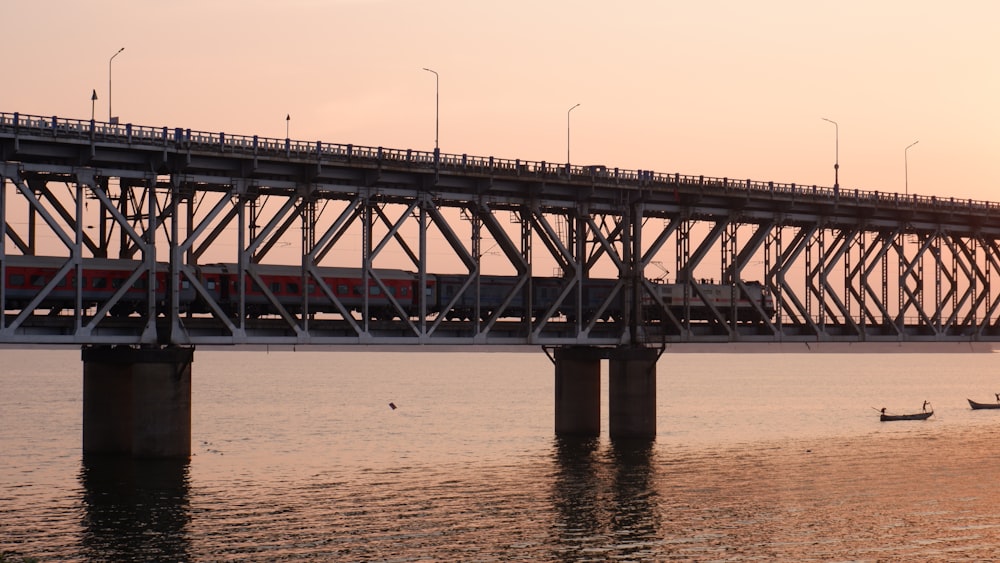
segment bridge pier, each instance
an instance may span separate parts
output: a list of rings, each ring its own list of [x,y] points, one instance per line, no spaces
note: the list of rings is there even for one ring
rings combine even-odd
[[[656,362],[660,353],[656,349],[627,347],[613,348],[581,347],[556,348],[554,352],[555,374],[555,432],[560,435],[598,436],[600,432],[601,359],[609,358],[609,433],[612,438],[653,438],[656,434]]]
[[[617,348],[611,354],[609,360],[609,430],[610,438],[653,438],[656,434],[656,364],[659,354],[657,350],[650,348]]]
[[[171,347],[155,348],[136,348],[124,346],[83,347],[82,354],[84,375],[83,394],[83,454],[128,454],[138,458],[189,458],[191,453],[191,366],[194,348]]]
[[[561,347],[554,350],[555,374],[555,433],[562,435],[595,436],[600,435],[600,363],[604,353],[601,349],[590,347]]]

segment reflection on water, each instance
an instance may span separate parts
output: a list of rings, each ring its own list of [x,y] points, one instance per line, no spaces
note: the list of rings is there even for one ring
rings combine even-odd
[[[597,438],[557,437],[555,441],[555,472],[552,484],[552,503],[558,518],[554,528],[559,538],[559,558],[566,560],[578,560],[584,554],[634,558],[644,558],[652,555],[649,546],[658,542],[660,533],[658,498],[651,481],[654,440],[613,440],[605,450]]]
[[[189,497],[189,465],[187,460],[152,460],[134,459],[128,456],[86,455],[83,459],[79,477],[82,486],[81,511],[81,553],[91,560],[113,561],[169,560],[178,561],[189,559],[190,544],[188,530],[191,519]]]

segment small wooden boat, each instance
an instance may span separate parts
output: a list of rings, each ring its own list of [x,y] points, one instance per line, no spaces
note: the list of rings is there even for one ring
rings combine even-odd
[[[933,410],[918,413],[897,415],[890,414],[886,414],[883,409],[880,413],[880,421],[890,421],[913,420],[925,420],[933,415]]]
[[[967,399],[972,409],[1000,409],[1000,402],[992,403],[981,403],[974,401],[970,399]]]

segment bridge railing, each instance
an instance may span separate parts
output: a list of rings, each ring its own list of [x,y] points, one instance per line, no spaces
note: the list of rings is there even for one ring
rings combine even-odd
[[[237,154],[323,160],[366,160],[379,163],[393,163],[478,174],[549,178],[585,183],[610,183],[641,186],[649,189],[672,190],[679,186],[696,187],[708,193],[751,192],[786,198],[814,198],[818,200],[839,200],[868,204],[970,210],[999,210],[1000,203],[981,200],[947,198],[890,192],[724,178],[612,168],[601,165],[581,165],[412,150],[295,140],[200,131],[181,128],[158,127],[20,114],[2,112],[0,116],[0,130],[20,135],[82,139],[95,142],[219,152]]]

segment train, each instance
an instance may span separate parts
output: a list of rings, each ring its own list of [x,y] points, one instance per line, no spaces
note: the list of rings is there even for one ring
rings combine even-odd
[[[502,308],[504,318],[564,318],[574,322],[578,311],[576,289],[569,290],[560,307],[551,307],[565,288],[562,277],[534,277],[519,291],[514,291],[520,279],[512,276],[480,275],[478,281],[478,301],[475,288],[470,287],[468,274],[425,274],[425,309],[428,315],[442,315],[448,320],[489,319]],[[695,291],[683,284],[653,283],[655,297],[644,295],[642,303],[644,317],[653,322],[666,320],[665,306],[676,319],[695,321],[715,318],[700,296],[708,299],[716,311],[729,316],[735,309],[737,322],[759,322],[774,315],[773,299],[768,289],[758,282],[747,282],[738,286],[702,282]],[[292,315],[303,312],[303,279],[301,266],[256,264],[256,277],[245,275],[244,314],[251,319],[279,313],[268,293]],[[391,320],[403,316],[414,318],[420,315],[420,275],[408,270],[379,268],[372,271],[382,285],[369,275],[367,314],[373,320]],[[60,257],[11,255],[0,259],[4,266],[4,310],[13,311],[28,307],[44,287],[55,278],[68,259]],[[330,292],[351,315],[364,313],[365,284],[361,269],[341,267],[317,267],[325,289],[311,278],[306,284],[309,313],[344,314],[326,292]],[[135,260],[86,258],[81,261],[80,304],[85,309],[98,308],[108,301],[144,263]],[[146,315],[149,295],[153,295],[160,314],[168,308],[170,280],[166,263],[157,265],[151,292],[147,273],[140,275],[109,310],[110,316]],[[225,314],[236,317],[239,310],[239,266],[220,263],[195,267],[196,276],[205,293]],[[615,321],[623,318],[623,298],[616,279],[588,278],[583,281],[579,309],[586,320]],[[77,269],[72,267],[35,307],[56,313],[77,307]],[[208,302],[183,275],[178,292],[181,313],[205,314],[213,311]]]

